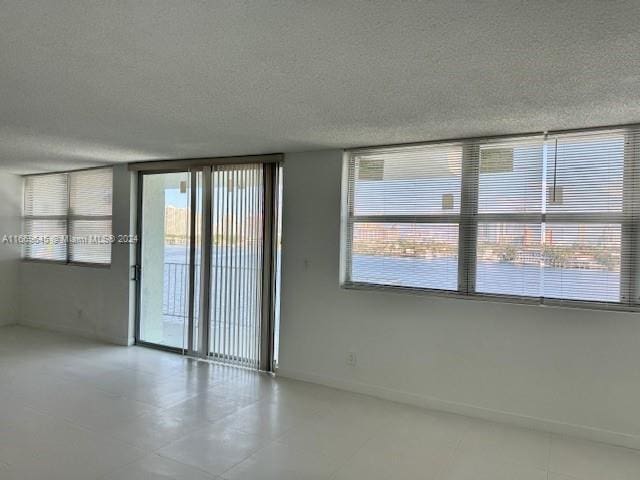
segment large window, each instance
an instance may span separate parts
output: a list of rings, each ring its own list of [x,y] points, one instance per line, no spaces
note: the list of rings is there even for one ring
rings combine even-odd
[[[440,145],[436,147],[411,147],[389,150],[375,150],[353,155],[350,170],[349,263],[350,281],[407,287],[456,290],[457,284],[458,230],[460,207],[462,150],[458,145]]]
[[[638,302],[638,243],[640,183],[637,177],[640,146],[640,134],[629,128],[533,135],[517,138],[476,140],[383,148],[360,149],[347,152],[345,163],[345,194],[343,210],[342,281],[345,286],[406,288],[469,295],[543,301],[549,303],[570,301],[615,304],[634,304]]]
[[[82,171],[26,176],[24,182],[24,204],[23,227],[24,257],[28,259],[46,260],[67,263],[94,264],[107,265],[111,263],[112,221],[112,171],[109,167]]]

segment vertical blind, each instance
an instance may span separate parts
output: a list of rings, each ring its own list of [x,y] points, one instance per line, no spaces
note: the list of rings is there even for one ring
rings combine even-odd
[[[638,196],[640,192],[638,165],[640,133],[635,127],[616,128],[418,145],[353,150],[346,154],[346,184],[343,222],[343,283],[347,286],[362,285],[448,291],[469,295],[506,296],[515,298],[627,304],[638,302]]]
[[[111,264],[112,224],[112,168],[107,168],[80,171],[26,176],[24,182],[24,200],[23,229],[26,239],[24,249],[24,257],[30,259],[49,260],[70,263]]]
[[[212,216],[210,330],[210,347],[212,356],[219,361],[254,368],[259,368],[262,309],[262,302],[263,226],[264,181],[262,164],[245,164],[241,165],[215,165],[212,174]]]

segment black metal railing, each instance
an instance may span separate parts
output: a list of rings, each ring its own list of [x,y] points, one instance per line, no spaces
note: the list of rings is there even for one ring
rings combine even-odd
[[[188,298],[189,276],[189,265],[184,263],[164,262],[163,294],[162,313],[166,316],[184,318],[188,318]]]
[[[167,317],[188,318],[189,273],[189,264],[185,263],[171,262],[164,262],[164,268],[162,314]],[[223,271],[255,270],[257,267],[239,266],[224,266]],[[198,297],[200,274],[200,265],[196,264],[195,268],[196,298]]]

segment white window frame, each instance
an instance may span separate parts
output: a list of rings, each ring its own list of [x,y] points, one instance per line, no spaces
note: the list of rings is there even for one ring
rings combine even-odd
[[[25,192],[23,183],[23,197],[22,218],[23,230],[25,220],[66,220],[66,236],[69,237],[72,222],[78,220],[108,220],[112,222],[113,214],[113,195],[112,198],[112,211],[111,215],[92,216],[80,215],[76,215],[71,212],[69,182],[67,177],[67,198],[66,215],[24,215],[24,198]],[[27,262],[90,267],[95,268],[110,268],[113,258],[113,246],[111,242],[110,247],[110,259],[109,263],[90,262],[80,262],[71,260],[71,246],[68,242],[65,244],[66,260],[55,260],[40,258],[26,257],[24,247],[22,253],[22,261]],[[68,175],[83,171],[98,170],[102,169],[109,170],[113,173],[113,168],[109,166],[101,166],[76,170],[53,172],[49,172],[41,174],[36,174],[24,175],[23,178],[35,176],[54,175]],[[113,223],[112,228],[111,234],[113,234]]]
[[[374,216],[355,216],[353,210],[354,164],[352,157],[388,148],[397,148],[403,145],[394,145],[349,149],[344,151],[343,159],[340,246],[340,287],[347,289],[358,289],[392,291],[468,299],[527,304],[628,311],[640,311],[640,184],[633,184],[640,181],[640,124],[536,133],[415,143],[405,145],[460,145],[463,151],[461,168],[460,213],[449,215],[401,216],[384,215]],[[548,137],[558,135],[608,131],[625,135],[623,186],[623,210],[621,214],[603,213],[504,213],[478,214],[480,143],[498,144],[503,141],[540,139],[546,157],[549,143]],[[533,223],[582,223],[619,224],[621,228],[620,263],[620,302],[577,300],[475,292],[478,223],[506,222],[518,224]],[[352,281],[350,277],[352,253],[350,249],[354,222],[458,223],[459,227],[458,246],[458,289],[453,291],[427,288],[396,286]],[[543,182],[542,194],[546,199],[547,189]]]

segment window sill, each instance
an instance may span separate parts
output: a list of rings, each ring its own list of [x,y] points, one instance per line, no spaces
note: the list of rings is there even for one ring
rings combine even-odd
[[[540,297],[526,297],[505,295],[476,293],[472,294],[465,294],[455,291],[409,287],[373,284],[362,282],[347,282],[340,283],[341,288],[347,290],[356,290],[375,291],[428,296],[439,298],[459,299],[464,300],[525,305],[543,307],[572,308],[591,310],[597,310],[627,312],[640,312],[640,304],[629,304],[605,302],[559,299],[555,299]]]
[[[103,269],[111,269],[111,263],[107,264],[94,263],[84,262],[72,262],[53,260],[30,258],[22,258],[21,261],[25,263],[44,264],[53,265],[68,266],[85,267]]]

